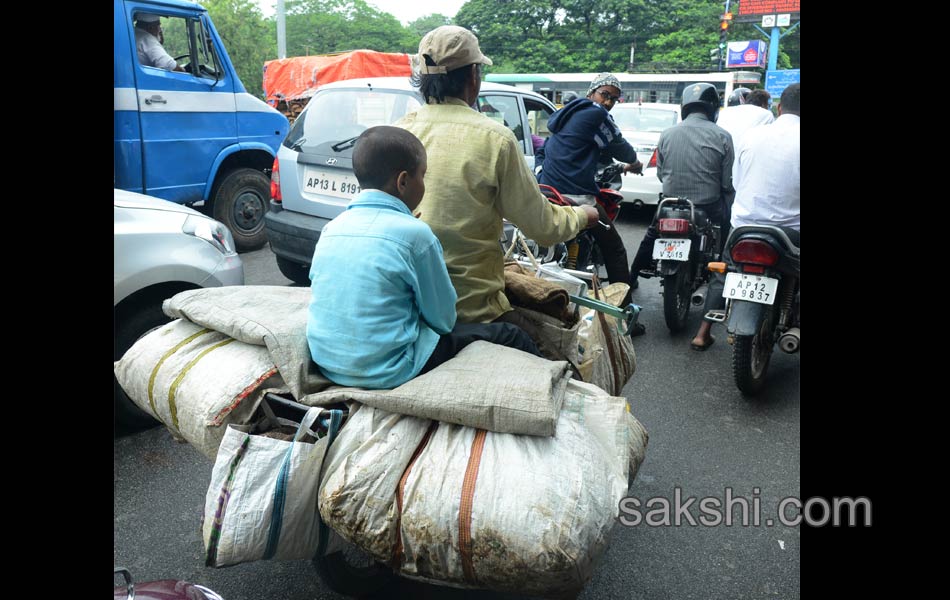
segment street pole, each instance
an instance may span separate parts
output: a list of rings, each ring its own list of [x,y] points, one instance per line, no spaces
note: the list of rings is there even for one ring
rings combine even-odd
[[[281,59],[286,58],[286,43],[285,20],[284,0],[277,0],[276,20],[277,38],[277,46],[278,58]]]
[[[726,58],[727,58],[728,30],[731,17],[730,10],[730,0],[725,0],[724,5],[724,10],[720,26],[721,26],[719,47],[720,53],[718,70],[721,72],[725,70]]]

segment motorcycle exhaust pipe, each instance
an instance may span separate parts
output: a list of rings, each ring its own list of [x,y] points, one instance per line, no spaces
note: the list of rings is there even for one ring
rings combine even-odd
[[[704,305],[708,287],[706,284],[702,284],[692,295],[691,298],[691,305],[698,307]]]
[[[798,351],[800,346],[800,328],[794,327],[786,331],[779,339],[779,345],[782,350],[787,353],[794,353]]]

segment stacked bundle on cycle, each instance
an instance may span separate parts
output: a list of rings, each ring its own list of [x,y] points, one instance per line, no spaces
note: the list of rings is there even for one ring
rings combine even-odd
[[[456,585],[554,596],[579,591],[590,576],[618,513],[618,505],[644,458],[647,436],[625,399],[571,378],[567,362],[546,360],[515,350],[478,341],[441,366],[392,390],[366,390],[329,385],[311,366],[305,338],[306,288],[218,288],[185,292],[166,302],[166,314],[182,318],[176,327],[201,327],[235,340],[226,345],[266,351],[282,381],[267,384],[288,391],[299,403],[309,406],[347,405],[350,414],[334,440],[321,441],[322,460],[299,461],[323,468],[317,493],[317,505],[282,496],[282,507],[294,507],[295,515],[280,515],[281,506],[263,501],[259,523],[247,523],[247,512],[222,504],[239,496],[234,490],[209,489],[204,533],[211,566],[264,558],[308,558],[318,551],[319,535],[302,523],[314,523],[318,513],[334,531],[401,575]],[[222,445],[217,461],[229,470],[228,486],[241,479],[241,454],[254,444],[250,428],[234,428],[238,443]],[[187,373],[167,377],[156,367],[118,370],[124,373],[151,373],[153,399],[158,379],[179,379],[179,392]],[[169,346],[168,332],[159,329],[136,344]],[[168,363],[171,349],[160,352],[133,349],[132,355]],[[230,518],[244,518],[241,536],[229,535]],[[147,390],[149,385],[119,377],[124,387]],[[274,523],[295,522],[295,526],[274,534]],[[255,478],[277,477],[277,473],[253,473]],[[309,531],[308,536],[293,536],[291,529]],[[292,484],[283,494],[296,493]]]

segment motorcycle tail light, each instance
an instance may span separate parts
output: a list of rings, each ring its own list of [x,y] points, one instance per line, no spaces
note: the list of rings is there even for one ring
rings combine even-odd
[[[663,219],[659,219],[658,228],[661,233],[671,233],[684,234],[689,232],[689,220],[685,219],[678,219],[667,218]]]
[[[748,240],[742,240],[733,246],[731,253],[732,258],[734,262],[745,265],[752,264],[752,265],[773,266],[778,262],[779,254],[771,245],[763,241],[746,239]]]
[[[746,264],[748,265],[743,265],[742,272],[744,273],[765,274],[765,267],[758,265],[750,265]]]
[[[657,166],[657,151],[656,147],[653,151],[652,155],[647,165],[647,168],[656,168]]]
[[[280,188],[280,184],[279,161],[277,157],[275,157],[272,168],[270,189],[270,193],[272,200],[279,203],[282,202],[282,196]]]

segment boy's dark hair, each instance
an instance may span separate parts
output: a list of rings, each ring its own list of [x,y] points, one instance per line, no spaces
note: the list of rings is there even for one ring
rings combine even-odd
[[[785,88],[781,96],[780,102],[783,115],[784,114],[791,114],[800,115],[800,83],[794,83]]]
[[[425,150],[420,140],[410,132],[401,128],[390,126],[376,126],[365,130],[356,142],[352,156],[354,173],[362,189],[383,189],[389,181],[404,170],[414,175],[425,158]]]
[[[749,93],[745,100],[745,104],[751,104],[765,109],[769,109],[769,102],[771,97],[768,91],[761,89],[757,89]]]
[[[464,90],[466,81],[473,65],[468,65],[442,74],[427,74],[415,73],[410,78],[410,83],[415,87],[419,88],[427,104],[430,98],[435,98],[437,103],[443,103],[446,96],[460,97]],[[425,60],[427,65],[436,66],[433,60],[426,55]],[[474,66],[479,72],[479,78],[481,67],[476,62]]]

